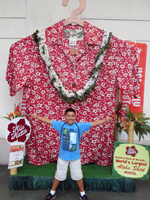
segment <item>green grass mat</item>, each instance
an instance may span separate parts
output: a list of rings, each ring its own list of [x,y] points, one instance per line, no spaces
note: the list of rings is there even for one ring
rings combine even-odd
[[[40,166],[30,165],[28,162],[27,157],[24,158],[24,163],[23,167],[19,167],[18,170],[18,172],[16,176],[35,176],[50,177],[54,177],[56,168],[56,162],[52,162],[52,163]],[[118,178],[116,177],[112,177],[112,168],[111,166],[107,167],[100,166],[100,165],[93,164],[89,164],[87,165],[82,165],[83,176],[89,178]],[[67,178],[68,177],[70,177],[70,172],[68,168]]]

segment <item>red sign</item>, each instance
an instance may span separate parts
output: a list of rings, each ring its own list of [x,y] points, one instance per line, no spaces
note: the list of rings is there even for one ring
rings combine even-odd
[[[139,62],[138,69],[138,74],[140,83],[139,96],[138,98],[135,98],[131,95],[127,93],[123,90],[120,90],[120,101],[122,101],[125,106],[129,106],[129,108],[132,112],[136,113],[141,112],[143,112],[144,93],[145,75],[146,63],[147,45],[148,44],[142,43],[126,42],[132,45],[136,48],[138,55],[138,64]]]

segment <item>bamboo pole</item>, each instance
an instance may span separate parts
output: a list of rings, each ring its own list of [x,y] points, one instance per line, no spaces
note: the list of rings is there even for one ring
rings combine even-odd
[[[16,175],[17,173],[17,167],[10,169],[10,175]]]
[[[130,122],[130,125],[128,131],[128,143],[133,143],[134,129],[134,122]]]
[[[115,114],[115,120],[114,133],[114,141],[118,141],[118,129],[116,124],[117,122],[117,114]]]

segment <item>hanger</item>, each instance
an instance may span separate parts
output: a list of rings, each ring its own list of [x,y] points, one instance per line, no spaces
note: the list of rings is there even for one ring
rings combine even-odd
[[[72,11],[71,16],[70,18],[64,20],[64,26],[69,25],[67,24],[75,23],[81,25],[79,26],[84,26],[84,24],[83,20],[82,20],[76,16],[80,14],[84,11],[84,10],[86,6],[86,0],[78,0],[80,1],[80,5],[79,8],[76,9]],[[67,6],[68,5],[68,1],[70,0],[62,0],[62,4],[63,6]]]

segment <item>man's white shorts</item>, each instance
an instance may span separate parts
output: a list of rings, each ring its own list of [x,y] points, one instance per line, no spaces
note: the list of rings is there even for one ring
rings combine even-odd
[[[81,166],[81,162],[80,159],[75,160],[71,161],[61,160],[63,159],[58,158],[57,165],[57,169],[55,174],[55,178],[60,181],[62,181],[66,179],[67,172],[68,168],[68,164],[70,167],[70,171],[71,177],[72,179],[77,181],[78,180],[82,179],[83,177]]]

